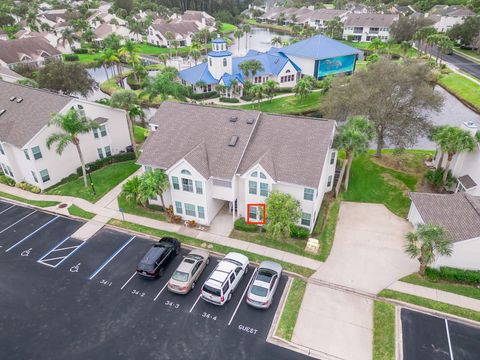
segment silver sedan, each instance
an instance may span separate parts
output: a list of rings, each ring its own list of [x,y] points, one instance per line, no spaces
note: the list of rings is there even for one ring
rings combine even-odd
[[[273,301],[273,297],[277,288],[282,272],[282,266],[276,262],[270,261],[263,261],[260,265],[250,286],[247,293],[246,300],[248,304],[254,307],[267,310]]]

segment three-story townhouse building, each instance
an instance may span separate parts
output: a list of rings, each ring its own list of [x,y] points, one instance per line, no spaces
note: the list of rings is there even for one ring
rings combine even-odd
[[[364,13],[366,14],[350,14],[345,17],[344,25],[343,38],[361,42],[369,42],[376,38],[378,38],[383,41],[388,41],[390,38],[390,29],[393,23],[398,20],[399,16],[400,15],[390,14]]]
[[[69,145],[60,156],[56,151],[55,145],[48,149],[46,143],[48,136],[61,130],[56,127],[47,125],[54,113],[65,114],[71,107],[84,114],[88,118],[98,122],[99,127],[93,131],[79,136],[80,144],[84,158],[87,163],[125,151],[127,147],[131,145],[126,114],[123,110],[113,108],[96,103],[12,83],[0,81],[0,166],[5,175],[12,178],[17,182],[26,182],[43,190],[52,186],[71,174],[81,165],[77,151],[73,145]]]
[[[336,121],[270,114],[252,110],[228,109],[170,102],[164,102],[150,122],[153,131],[143,147],[139,162],[147,172],[153,168],[163,169],[169,177],[170,187],[163,196],[166,206],[172,206],[175,214],[180,215],[185,220],[193,220],[204,225],[210,225],[222,208],[227,207],[232,216],[232,222],[241,217],[248,218],[252,221],[262,221],[263,207],[254,204],[264,204],[270,193],[274,190],[289,194],[299,201],[302,213],[299,224],[312,231],[325,193],[332,190],[337,156],[337,152],[332,147]],[[151,204],[161,205],[160,199],[150,199]]]

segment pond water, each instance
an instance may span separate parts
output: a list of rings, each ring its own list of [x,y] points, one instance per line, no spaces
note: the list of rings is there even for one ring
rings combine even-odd
[[[288,40],[292,37],[280,32],[268,29],[256,27],[252,27],[251,31],[248,35],[244,35],[239,41],[230,34],[231,39],[232,38],[233,42],[229,49],[232,52],[233,56],[241,56],[245,55],[248,50],[252,49],[264,52],[270,49],[272,46],[271,42],[274,37],[279,36],[284,40]]]

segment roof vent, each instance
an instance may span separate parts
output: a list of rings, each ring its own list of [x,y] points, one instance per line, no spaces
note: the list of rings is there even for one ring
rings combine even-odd
[[[230,140],[229,145],[230,147],[234,147],[238,141],[239,137],[237,135],[233,135]]]
[[[246,123],[248,124],[252,124],[256,121],[255,120],[254,118],[250,118],[246,120]]]
[[[6,109],[1,109],[0,112],[0,116],[4,114],[6,111]]]
[[[236,116],[231,116],[230,118],[230,122],[236,122],[238,119],[238,117]]]
[[[21,103],[23,100],[23,98],[17,98],[16,101],[17,103]]]
[[[10,97],[10,101],[14,101],[16,98],[17,97],[14,96]]]
[[[464,125],[468,128],[475,128],[477,127],[475,123],[472,121],[466,121],[468,122],[464,122]]]

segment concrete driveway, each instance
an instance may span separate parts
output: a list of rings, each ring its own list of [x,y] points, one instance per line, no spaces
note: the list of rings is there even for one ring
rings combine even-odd
[[[411,228],[408,222],[391,213],[385,206],[376,204],[342,202],[332,251],[328,259],[312,277],[312,279],[351,288],[362,292],[377,293],[400,278],[416,271],[417,262],[408,258],[403,252],[404,236]],[[373,301],[365,297],[340,289],[334,289],[309,282],[302,304],[292,339],[293,342],[330,355],[335,358],[353,360],[371,360],[372,354]]]

